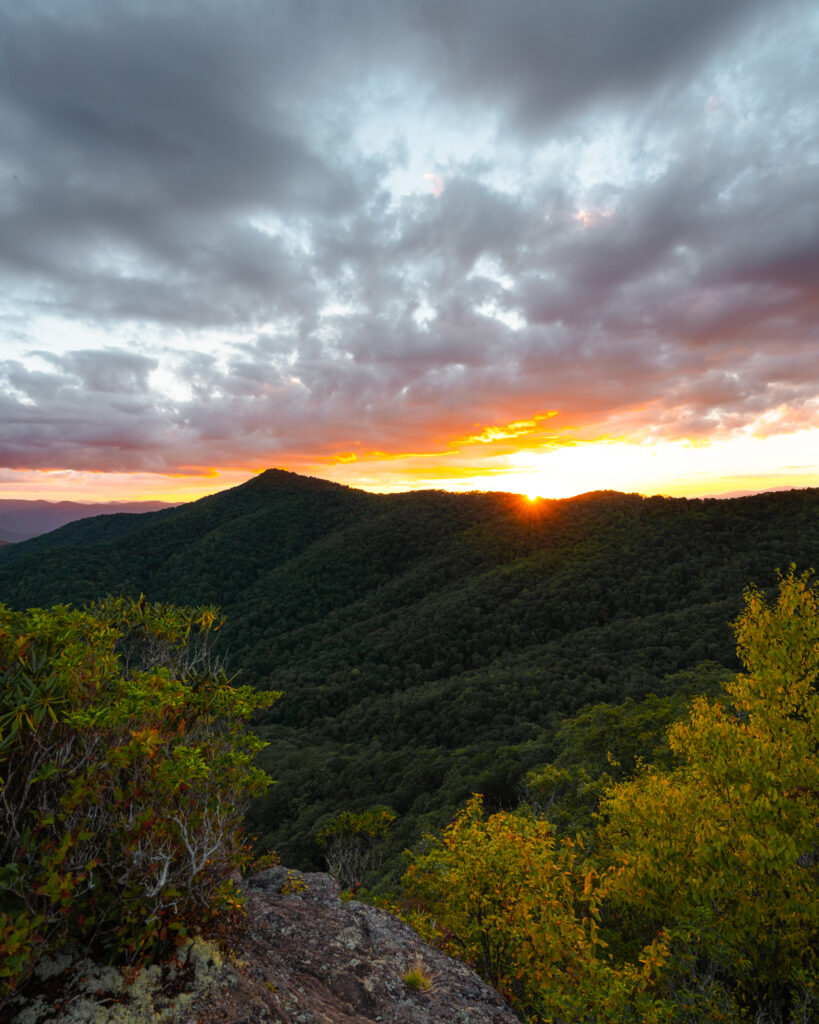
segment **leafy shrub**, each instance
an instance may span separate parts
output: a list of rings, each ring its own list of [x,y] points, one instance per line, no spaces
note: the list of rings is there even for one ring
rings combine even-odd
[[[667,767],[639,766],[633,778],[611,784],[603,797],[593,859],[582,854],[582,843],[555,837],[551,823],[524,812],[484,815],[478,796],[409,868],[404,880],[408,919],[428,938],[467,961],[510,997],[529,1022],[645,1022],[806,1024],[816,1020],[819,1003],[819,717],[819,594],[807,575],[792,570],[780,580],[779,597],[772,607],[755,587],[745,591],[745,609],[735,623],[739,655],[748,671],[725,684],[723,700],[694,699],[685,718],[670,727]],[[554,765],[534,778],[549,798],[572,778]]]
[[[108,599],[83,611],[59,607],[17,613],[0,605],[0,1001],[25,982],[39,956],[76,942],[105,960],[135,963],[165,952],[239,902],[230,877],[250,856],[240,833],[245,801],[266,789],[270,779],[253,764],[262,743],[244,727],[255,710],[269,706],[278,695],[235,686],[209,655],[209,637],[221,624],[215,609],[182,609],[123,599]]]
[[[486,980],[503,992],[528,1019],[613,1022],[666,1020],[664,1007],[645,993],[667,954],[662,935],[640,954],[641,963],[621,965],[617,971],[606,962],[600,930],[600,905],[606,882],[584,857],[581,845],[569,839],[557,840],[548,822],[525,815],[501,812],[485,817],[481,796],[474,796],[440,839],[432,839],[429,850],[411,864],[404,878],[404,891],[414,909],[403,916],[427,938],[473,966]]]
[[[780,580],[779,597],[772,607],[755,587],[745,592],[745,610],[735,623],[739,654],[748,671],[725,685],[727,698],[717,703],[701,697],[691,704],[688,720],[671,727],[668,741],[683,763],[673,771],[646,770],[612,790],[604,804],[608,853],[618,870],[612,896],[616,906],[645,925],[660,923],[670,928],[678,958],[675,988],[721,988],[731,996],[736,1014],[773,1022],[814,1019],[819,995],[819,901],[815,898],[819,879],[819,660],[819,594],[810,584],[810,574],[796,575],[793,569]]]
[[[389,807],[376,805],[360,813],[345,811],[338,814],[317,832],[317,841],[324,847],[327,864],[330,872],[343,889],[350,889],[361,884],[367,874],[380,865],[389,828],[397,816]]]

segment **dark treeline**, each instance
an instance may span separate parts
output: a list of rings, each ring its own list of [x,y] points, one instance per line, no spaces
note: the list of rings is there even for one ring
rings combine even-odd
[[[773,590],[777,568],[814,566],[819,552],[819,489],[781,492],[728,500],[689,500],[600,492],[560,501],[537,501],[503,493],[375,495],[280,471],[270,471],[241,486],[191,504],[154,513],[91,518],[0,552],[0,600],[14,607],[87,602],[110,592],[184,605],[219,604],[228,618],[218,640],[242,682],[286,692],[258,727],[269,743],[261,763],[279,783],[251,811],[251,827],[286,860],[307,867],[321,862],[314,832],[335,811],[386,803],[400,815],[391,831],[394,852],[444,823],[473,791],[483,792],[490,808],[515,804],[526,771],[561,756],[560,724],[586,706],[706,690],[737,665],[730,622],[738,615],[748,582]]]

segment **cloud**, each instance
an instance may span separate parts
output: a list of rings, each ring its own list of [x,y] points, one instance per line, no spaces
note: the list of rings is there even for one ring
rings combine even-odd
[[[85,393],[124,394],[138,394],[147,390],[149,374],[159,366],[155,359],[118,350],[98,351],[74,350],[61,357],[48,352],[34,353],[54,365],[61,373],[62,381],[74,379],[78,389]]]
[[[490,108],[517,130],[540,134],[590,104],[642,97],[647,90],[678,82],[704,61],[726,32],[751,17],[762,5],[761,1],[727,0],[717,5],[705,0],[691,0],[684,5],[646,0],[621,0],[616,5],[604,0],[582,0],[576,3],[545,6],[528,0],[513,0],[501,6],[491,0],[427,0],[419,5],[413,20],[423,34],[436,58],[433,71],[442,92],[462,102]]]
[[[596,436],[706,437],[733,431],[788,432],[817,422],[817,282],[819,278],[819,117],[814,99],[816,14],[808,3],[692,2],[682,6],[637,0],[559,5],[481,0],[330,3],[128,3],[81,0],[71,7],[45,1],[0,12],[0,267],[3,272],[0,466],[174,472],[190,467],[292,464],[365,453],[507,452],[519,423],[538,423],[534,444]]]

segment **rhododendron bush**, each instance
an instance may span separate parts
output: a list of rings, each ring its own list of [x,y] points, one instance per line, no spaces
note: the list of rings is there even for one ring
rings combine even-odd
[[[240,825],[248,798],[265,790],[270,780],[253,762],[262,744],[245,726],[250,717],[279,696],[235,686],[212,654],[210,639],[221,623],[216,609],[183,609],[120,598],[106,600],[83,610],[60,607],[16,613],[0,605],[0,999],[21,986],[42,954],[80,943],[100,959],[133,963],[165,954],[239,900],[230,877],[249,857]]]

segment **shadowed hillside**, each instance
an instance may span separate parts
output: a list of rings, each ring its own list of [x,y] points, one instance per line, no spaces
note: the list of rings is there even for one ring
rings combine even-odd
[[[179,507],[140,516],[111,516],[75,523],[51,534],[0,551],[0,599],[15,606],[87,601],[112,591],[182,604],[219,603],[228,617],[220,641],[242,681],[286,691],[259,728],[270,744],[262,761],[279,784],[251,812],[251,825],[287,859],[306,867],[321,863],[314,836],[318,820],[337,809],[389,803],[401,816],[393,827],[395,849],[415,841],[420,829],[440,826],[472,791],[482,791],[491,805],[511,804],[524,770],[552,758],[558,724],[587,704],[707,686],[718,671],[703,662],[736,668],[730,622],[740,611],[743,588],[751,581],[773,588],[776,568],[819,562],[819,490],[780,492],[728,500],[686,500],[602,492],[535,504],[513,494],[424,492],[379,496],[273,469],[234,489]]]

